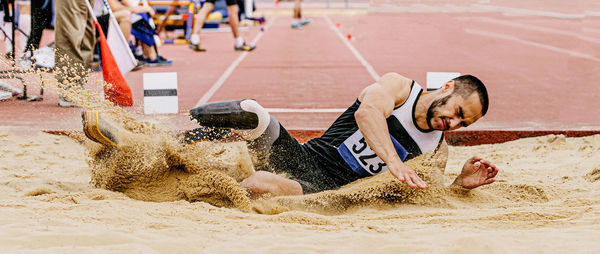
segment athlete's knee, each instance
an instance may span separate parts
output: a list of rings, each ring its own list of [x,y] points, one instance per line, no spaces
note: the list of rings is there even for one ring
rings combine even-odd
[[[205,2],[200,11],[200,12],[204,14],[205,13],[209,14],[214,8],[214,4],[213,4],[209,2]]]
[[[259,104],[255,101],[250,99],[240,100],[217,102],[210,103],[199,106],[190,110],[190,114],[193,120],[196,120],[200,125],[209,127],[222,128],[229,128],[239,130],[243,130],[239,133],[247,140],[253,140],[261,136],[267,129],[271,121],[269,113]]]

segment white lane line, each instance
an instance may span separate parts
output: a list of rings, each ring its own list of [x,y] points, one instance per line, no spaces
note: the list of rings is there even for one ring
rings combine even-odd
[[[273,113],[339,113],[343,112],[347,109],[345,108],[265,108],[268,112]]]
[[[507,14],[519,15],[548,17],[566,19],[582,19],[586,17],[594,17],[600,14],[597,12],[593,12],[587,11],[578,14],[560,13],[561,12],[543,11],[517,8],[500,6],[490,5],[474,4],[470,6],[481,8],[486,10],[497,11]]]
[[[270,113],[341,113],[345,112],[348,108],[264,108]],[[189,112],[185,112],[180,115],[189,116]]]
[[[598,62],[600,62],[600,58],[590,55],[579,52],[564,49],[548,45],[530,41],[520,39],[511,35],[501,34],[478,30],[472,29],[465,29],[465,32],[478,35],[516,42],[531,46],[542,48],[560,53],[566,54],[572,56],[586,59]]]
[[[600,12],[594,11],[584,11],[580,13],[567,13],[548,11],[542,11],[538,10],[517,8],[483,4],[472,4],[468,6],[459,6],[451,4],[446,4],[443,6],[436,6],[420,3],[416,3],[408,6],[394,6],[390,4],[384,5],[377,7],[370,7],[369,11],[393,13],[473,13],[498,12],[505,15],[532,16],[548,17],[566,19],[583,19],[587,17],[600,17]]]
[[[367,71],[375,81],[379,80],[379,76],[372,66],[368,63],[354,47],[352,44],[350,44],[347,38],[343,36],[341,32],[335,27],[333,23],[328,17],[329,16],[324,16],[325,21],[326,20],[330,27],[338,36],[350,50],[359,61],[366,69]]]
[[[600,29],[588,28],[585,27],[581,29],[585,32],[600,33]]]
[[[497,19],[485,17],[460,17],[459,20],[475,20],[483,22],[498,24],[507,26],[512,27],[527,29],[541,32],[552,33],[556,34],[569,36],[576,37],[582,40],[594,43],[600,43],[600,39],[584,36],[578,33],[574,32],[557,29],[549,28],[535,25],[525,24]]]
[[[237,67],[242,60],[250,53],[246,51],[241,53],[238,57],[225,71],[221,76],[196,104],[194,107],[207,103],[209,100],[224,83]],[[259,33],[254,39],[251,44],[255,45],[262,37],[267,30],[275,23],[277,17],[274,17],[268,21],[266,26],[264,27],[264,31]]]

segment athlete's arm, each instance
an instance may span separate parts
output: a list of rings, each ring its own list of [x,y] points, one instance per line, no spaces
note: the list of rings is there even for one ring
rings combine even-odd
[[[386,120],[392,113],[395,106],[404,103],[410,94],[412,80],[395,73],[389,73],[382,76],[380,80],[364,89],[361,93],[358,98],[361,104],[355,114],[356,122],[368,145],[386,164],[390,172],[401,181],[405,181],[411,187],[427,188],[427,184],[412,170],[405,165],[397,154],[392,142],[390,136]]]

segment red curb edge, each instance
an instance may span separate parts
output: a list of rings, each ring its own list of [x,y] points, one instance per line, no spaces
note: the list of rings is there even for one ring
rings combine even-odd
[[[445,138],[449,145],[458,146],[470,146],[488,144],[502,143],[519,139],[524,138],[548,135],[563,135],[569,137],[580,137],[600,134],[600,130],[581,131],[563,130],[526,131],[514,130],[501,131],[497,130],[473,130],[471,131],[459,131],[445,132]],[[300,142],[305,142],[324,133],[324,130],[291,130],[288,132]]]
[[[445,138],[449,145],[456,146],[472,146],[477,145],[502,143],[519,139],[539,136],[552,135],[563,135],[567,137],[580,137],[600,134],[600,130],[581,131],[567,130],[554,130],[532,131],[528,131],[508,130],[504,131],[494,130],[473,130],[471,131],[459,131],[445,132]],[[290,135],[297,139],[301,144],[311,139],[321,135],[326,131],[322,130],[289,130]],[[65,135],[67,136],[74,133],[84,133],[80,131],[46,130],[42,131],[54,135]]]

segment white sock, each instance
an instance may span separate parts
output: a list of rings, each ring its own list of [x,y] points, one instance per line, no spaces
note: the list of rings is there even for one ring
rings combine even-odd
[[[244,39],[242,37],[239,37],[235,38],[235,46],[238,47],[242,46],[244,43]]]
[[[143,56],[143,51],[141,46],[139,46],[135,48],[135,55],[142,56]]]
[[[191,43],[194,44],[198,45],[200,42],[200,38],[198,34],[192,34],[190,40]]]
[[[303,23],[306,21],[304,18],[300,18],[300,22]]]
[[[298,25],[300,22],[300,20],[296,18],[293,18],[291,22],[292,25]]]
[[[19,16],[19,28],[29,35],[31,31],[31,16],[28,14],[23,14]],[[27,36],[21,33],[18,50],[19,49],[20,50],[20,54],[22,54],[26,46],[27,40]]]

